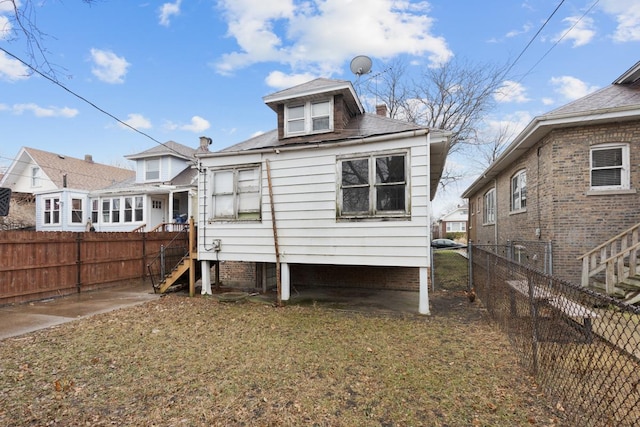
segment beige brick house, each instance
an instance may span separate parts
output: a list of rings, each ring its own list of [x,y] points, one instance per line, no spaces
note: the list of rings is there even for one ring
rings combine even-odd
[[[478,244],[505,244],[510,240],[553,242],[553,274],[569,281],[589,286],[596,275],[605,275],[607,258],[621,254],[627,257],[637,249],[638,235],[636,225],[640,223],[640,89],[640,61],[609,85],[593,93],[534,119],[462,195],[469,200],[469,239]],[[625,292],[609,283],[608,293],[624,296]]]

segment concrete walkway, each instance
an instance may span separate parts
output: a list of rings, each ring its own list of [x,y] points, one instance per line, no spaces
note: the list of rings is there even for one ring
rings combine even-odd
[[[136,284],[135,285],[121,286],[69,295],[63,297],[28,303],[0,307],[0,340],[79,319],[97,314],[135,305],[159,298],[160,294],[154,294],[150,284]]]

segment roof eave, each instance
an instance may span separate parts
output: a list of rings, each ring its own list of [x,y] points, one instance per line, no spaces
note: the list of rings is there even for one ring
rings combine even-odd
[[[493,179],[516,159],[533,146],[542,138],[555,129],[585,125],[594,125],[600,123],[626,121],[640,119],[640,109],[638,105],[589,111],[588,114],[580,113],[573,113],[553,115],[545,115],[534,118],[529,124],[500,155],[462,194],[462,198],[468,198]]]

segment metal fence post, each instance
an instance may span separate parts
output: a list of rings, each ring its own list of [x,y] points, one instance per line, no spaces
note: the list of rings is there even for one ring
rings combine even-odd
[[[160,249],[160,280],[163,280],[165,277],[165,246],[161,244]]]
[[[469,291],[474,288],[473,275],[473,254],[472,256],[473,250],[472,242],[470,239],[468,242],[467,254],[468,256],[468,289]]]
[[[538,318],[537,307],[535,299],[535,288],[533,279],[531,275],[527,275],[528,288],[529,292],[530,313],[531,321],[532,345],[532,351],[533,369],[534,375],[538,375],[538,329],[537,331]]]

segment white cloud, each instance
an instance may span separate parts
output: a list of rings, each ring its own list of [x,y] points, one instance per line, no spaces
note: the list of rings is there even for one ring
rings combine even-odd
[[[211,127],[210,122],[203,118],[199,116],[193,116],[190,123],[184,124],[177,124],[168,120],[163,126],[166,130],[173,131],[177,130],[186,131],[197,133],[203,132]]]
[[[631,2],[627,0],[601,0],[599,4],[600,8],[607,14],[612,15],[617,22],[617,26],[613,36],[614,41],[623,42],[640,41],[640,3],[636,1]]]
[[[199,116],[193,116],[190,123],[180,126],[179,129],[182,130],[197,133],[204,131],[210,128],[210,122],[205,119]]]
[[[495,102],[503,103],[507,103],[512,102],[521,103],[526,102],[530,100],[527,96],[525,87],[521,84],[515,81],[507,80],[502,85],[497,91],[494,95]]]
[[[558,77],[554,77],[550,79],[550,83],[554,86],[554,91],[569,100],[574,100],[582,97],[598,89],[598,86],[590,86],[586,83],[572,76],[562,76]]]
[[[273,88],[277,89],[281,89],[288,88],[310,81],[317,77],[317,76],[310,73],[292,74],[286,74],[282,72],[278,71],[273,71],[266,77],[265,81],[267,85]]]
[[[4,80],[12,82],[15,81],[25,79],[29,77],[29,68],[19,61],[12,58],[6,55],[5,52],[0,51],[0,80]]]
[[[128,114],[128,119],[123,122],[135,129],[151,129],[152,125],[151,121],[140,114],[134,113]],[[125,129],[129,129],[129,127],[122,124],[123,123],[118,123],[118,126]]]
[[[531,30],[532,26],[532,25],[527,23],[523,25],[521,29],[517,30],[512,30],[506,33],[505,37],[510,38],[518,36],[522,34],[526,34],[527,33]]]
[[[170,19],[172,16],[176,16],[180,14],[180,9],[182,0],[176,0],[176,3],[165,3],[160,7],[159,12],[159,21],[160,25],[166,26],[170,26]]]
[[[2,15],[0,15],[0,40],[5,40],[9,38],[11,36],[13,28],[11,23],[7,17]],[[1,0],[0,4],[2,4]]]
[[[22,5],[20,1],[18,0],[13,1],[15,2],[9,1],[0,1],[0,13],[13,13],[14,11],[14,2],[15,4],[15,8],[19,9]]]
[[[91,59],[95,65],[92,68],[92,73],[100,80],[107,83],[123,83],[127,70],[130,65],[124,57],[118,57],[114,52],[92,48],[91,51]]]
[[[55,117],[72,118],[76,116],[79,112],[78,110],[66,107],[61,108],[52,106],[45,108],[33,103],[28,103],[24,104],[16,104],[11,107],[11,111],[15,114],[21,115],[26,112],[32,112],[34,116],[39,117]]]
[[[294,73],[309,73],[312,69],[315,75],[329,75],[340,70],[344,61],[358,54],[368,54],[381,58],[389,58],[402,53],[419,56],[426,54],[432,65],[444,63],[454,56],[443,38],[430,34],[434,19],[428,16],[429,8],[426,2],[411,3],[406,1],[386,0],[312,0],[295,5],[292,0],[267,1],[263,0],[223,0],[219,2],[228,25],[227,35],[235,39],[239,47],[237,51],[225,54],[215,66],[219,73],[226,74],[255,63],[264,62],[275,62],[290,66]]]
[[[594,22],[592,18],[585,16],[581,18],[578,16],[563,18],[563,22],[567,24],[567,28],[563,30],[554,37],[553,42],[558,41],[573,40],[573,47],[579,47],[587,44],[595,37]]]
[[[551,98],[545,97],[541,99],[541,101],[543,104],[544,105],[551,105],[555,103],[555,101]]]

